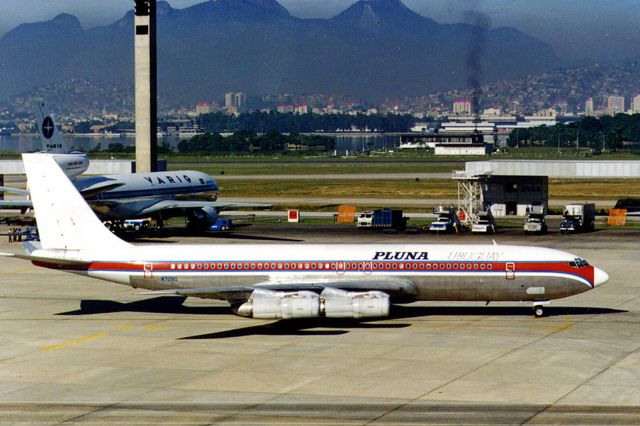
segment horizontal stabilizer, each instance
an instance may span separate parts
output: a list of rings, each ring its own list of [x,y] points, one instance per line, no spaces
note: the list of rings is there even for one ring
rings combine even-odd
[[[24,189],[10,187],[0,186],[0,192],[4,192],[16,194],[20,195],[24,195],[28,196],[29,195],[29,191]]]
[[[49,265],[59,265],[68,267],[70,266],[83,267],[88,266],[91,262],[82,260],[59,257],[38,256],[34,256],[29,254],[19,254],[4,252],[0,252],[0,256],[5,257],[11,257],[44,264]]]

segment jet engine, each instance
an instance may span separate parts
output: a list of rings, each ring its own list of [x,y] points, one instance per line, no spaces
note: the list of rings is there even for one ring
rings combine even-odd
[[[282,292],[260,289],[256,289],[252,293],[248,301],[239,306],[236,311],[236,315],[261,319],[285,319],[308,318],[319,317],[319,312],[320,302],[318,294],[309,291],[287,292]]]
[[[360,318],[385,317],[389,315],[390,301],[389,295],[381,291],[351,292],[333,288],[325,288],[320,295],[323,302],[321,309],[327,318]]]
[[[63,154],[52,154],[55,160],[64,172],[68,177],[73,178],[82,174],[88,169],[89,165],[89,160],[86,154],[82,153],[77,153],[73,153]]]
[[[205,231],[215,223],[218,217],[218,211],[216,208],[207,206],[200,209],[194,210],[191,213],[188,217],[188,229],[193,232],[200,231]]]
[[[323,316],[330,318],[365,318],[384,317],[389,315],[390,300],[389,295],[381,291],[352,292],[331,288],[325,288],[320,295],[310,291],[285,292],[260,289],[254,290],[247,301],[236,307],[233,311],[240,316],[261,319],[282,319],[313,318]]]

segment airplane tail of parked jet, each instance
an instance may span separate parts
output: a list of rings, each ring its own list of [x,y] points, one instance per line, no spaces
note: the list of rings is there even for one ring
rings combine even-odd
[[[67,143],[63,139],[59,130],[56,126],[49,111],[45,101],[42,99],[37,99],[33,101],[33,106],[37,120],[37,124],[41,143],[43,151],[48,152],[62,154],[70,153],[70,148]]]
[[[33,154],[23,154],[25,170],[28,177],[28,181],[40,237],[42,248],[49,250],[84,250],[99,247],[105,250],[116,250],[130,245],[106,229],[60,167],[56,164],[55,160],[50,154],[40,153]]]

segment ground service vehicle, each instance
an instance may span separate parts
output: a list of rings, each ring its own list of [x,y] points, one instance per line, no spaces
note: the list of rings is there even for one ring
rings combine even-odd
[[[437,220],[433,222],[429,225],[429,231],[433,233],[450,233],[455,231],[456,233],[460,231],[461,227],[458,217],[454,208],[452,207],[450,208],[438,207],[434,209],[434,213],[439,215],[438,216]]]
[[[563,220],[560,225],[560,233],[593,231],[595,227],[595,203],[585,203],[583,204],[568,204],[565,208],[563,216]]]
[[[492,214],[490,210],[479,213],[478,218],[478,222],[472,225],[472,233],[482,233],[493,234],[496,232],[496,228],[495,221]]]
[[[225,231],[230,230],[233,226],[233,224],[232,219],[220,218],[218,218],[214,224],[209,228],[209,230],[214,231]]]
[[[379,210],[367,211],[359,214],[357,218],[357,228],[390,229],[405,229],[407,219],[403,215],[403,210],[383,209],[377,209]]]
[[[545,219],[545,214],[544,207],[540,205],[534,205],[529,209],[528,207],[524,225],[524,234],[530,234],[535,233],[542,234],[546,233],[548,229]]]

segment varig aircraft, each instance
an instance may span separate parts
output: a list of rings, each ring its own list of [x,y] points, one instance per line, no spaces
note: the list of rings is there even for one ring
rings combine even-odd
[[[27,259],[37,266],[61,270],[162,293],[227,300],[235,314],[251,318],[278,319],[325,317],[359,318],[388,316],[391,301],[408,302],[418,300],[464,301],[527,301],[532,303],[535,316],[542,316],[548,301],[581,293],[603,284],[609,279],[607,273],[574,254],[553,249],[525,246],[477,245],[342,244],[330,245],[269,244],[249,245],[132,245],[120,239],[105,228],[52,158],[41,154],[24,154],[23,158],[35,210],[41,241],[38,246],[28,243],[26,255],[5,255]]]
[[[189,228],[193,230],[205,230],[215,222],[221,209],[237,207],[270,207],[264,204],[223,202],[217,201],[218,187],[213,177],[198,171],[180,171],[90,176],[78,176],[89,168],[89,160],[85,153],[71,152],[47,110],[44,102],[39,100],[34,103],[38,120],[43,151],[53,156],[67,175],[71,177],[75,186],[103,221],[117,221],[136,218],[155,217],[160,224],[165,219],[176,216],[187,216]],[[22,208],[32,206],[29,200],[1,200],[0,206],[7,208]],[[3,187],[2,191],[28,195],[28,191],[13,188]]]

